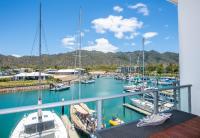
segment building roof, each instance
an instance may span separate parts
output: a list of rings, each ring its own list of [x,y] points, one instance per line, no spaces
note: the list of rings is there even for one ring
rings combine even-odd
[[[20,73],[13,76],[17,77],[32,77],[39,76],[39,72],[32,72],[30,73]],[[51,76],[49,74],[41,73],[41,76]]]
[[[75,69],[61,69],[56,72],[58,73],[70,73],[79,72]]]

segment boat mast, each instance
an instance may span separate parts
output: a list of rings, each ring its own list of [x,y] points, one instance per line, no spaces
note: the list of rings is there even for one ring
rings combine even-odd
[[[143,54],[142,58],[143,56],[143,60],[142,67],[143,65],[142,69],[143,67],[142,71],[143,85],[143,89],[144,87],[144,78],[145,70],[144,65],[145,67],[144,61],[144,57],[145,59],[144,54],[144,48],[145,42],[145,38],[143,36],[142,41],[142,45],[143,53],[141,54]]]
[[[41,40],[42,42],[41,37],[41,32],[42,34],[41,29],[42,25],[41,21],[42,23],[42,17],[41,19],[42,13],[41,14],[42,5],[40,0],[39,18],[39,69],[38,67],[39,73],[39,78],[38,76],[39,84],[39,88],[38,101],[38,105],[41,105],[42,103],[42,99],[41,84],[41,67],[42,63],[41,52],[42,43]],[[38,109],[38,118],[41,119],[42,119],[42,113],[41,109]]]
[[[81,68],[82,64],[81,63],[81,53],[82,39],[82,35],[81,28],[82,20],[81,15],[82,17],[82,10],[80,6],[79,15],[79,57],[78,55],[79,59],[79,100],[81,97]]]

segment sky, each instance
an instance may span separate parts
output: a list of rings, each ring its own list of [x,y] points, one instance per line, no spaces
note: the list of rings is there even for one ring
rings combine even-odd
[[[155,50],[160,52],[164,52],[168,51],[173,52],[178,52],[178,27],[177,6],[170,3],[166,0],[42,0],[42,54],[54,54],[63,53],[75,50],[77,47],[79,33],[82,37],[82,49],[91,51],[94,50],[105,52],[116,52],[123,51],[121,52],[140,50],[142,49],[142,39],[145,38],[145,50]],[[34,55],[38,54],[38,38],[39,16],[39,0],[0,0],[0,54],[7,55],[12,55],[18,57],[26,55]],[[79,14],[81,8],[81,26],[79,23]]]

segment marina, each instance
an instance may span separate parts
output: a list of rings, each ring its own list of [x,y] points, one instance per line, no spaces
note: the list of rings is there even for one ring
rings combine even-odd
[[[0,33],[2,37],[0,51],[0,138],[134,138],[166,138],[171,137],[176,138],[200,138],[200,112],[198,104],[200,93],[199,77],[198,77],[200,65],[194,61],[199,57],[198,36],[200,19],[197,15],[200,5],[196,0],[186,1],[170,0],[133,2],[115,1],[116,2],[106,0],[85,2],[80,0],[76,1],[54,1],[34,0],[19,2],[11,0],[1,0],[0,5],[2,11],[0,15],[2,19]]]
[[[81,84],[81,98],[89,98],[106,96],[110,96],[123,93],[123,86],[127,84],[127,82],[113,79],[112,77],[99,77],[101,78],[97,78],[95,83],[86,85],[85,84]],[[113,116],[117,116],[125,122],[128,122],[133,120],[137,120],[143,117],[144,115],[137,112],[123,107],[123,98],[121,98],[117,99],[107,100],[103,102],[103,111],[102,109],[103,115],[103,121],[106,125],[106,127],[110,127],[109,121],[112,117]],[[27,92],[18,92],[12,93],[0,94],[0,109],[12,107],[17,107],[21,106],[37,104],[37,95],[38,91],[29,91]],[[43,98],[43,103],[49,103],[62,101],[63,97],[65,101],[73,99],[72,98],[72,93],[74,98],[74,99],[78,99],[79,95],[78,91],[79,87],[79,83],[74,83],[70,88],[70,89],[58,92],[51,91],[47,89],[46,90],[42,90]],[[8,137],[14,128],[22,117],[29,112],[22,112],[20,113],[10,114],[6,115],[2,115],[0,116],[0,120],[3,124],[4,125],[0,125],[0,133],[1,137]],[[61,108],[55,107],[57,108],[50,108],[50,111],[54,111],[56,114],[61,115]],[[95,110],[97,109],[96,104],[97,103],[91,102],[86,104],[92,109]],[[66,106],[64,111],[65,115],[70,116],[69,111],[69,106]],[[130,99],[126,98],[126,102],[130,101],[128,100]],[[15,123],[10,123],[13,122]]]

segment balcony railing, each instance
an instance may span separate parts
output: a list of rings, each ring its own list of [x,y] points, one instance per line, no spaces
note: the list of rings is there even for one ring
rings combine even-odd
[[[138,92],[124,93],[116,95],[100,97],[90,98],[74,100],[65,101],[50,103],[48,103],[40,105],[36,105],[24,106],[12,108],[0,109],[0,115],[15,113],[19,112],[30,111],[40,109],[52,108],[56,107],[67,106],[80,103],[95,102],[96,102],[97,106],[97,115],[98,125],[98,129],[101,129],[102,123],[102,103],[105,99],[106,100],[117,98],[128,97],[136,95],[139,95],[147,93],[153,93],[154,95],[153,99],[154,101],[154,113],[158,113],[158,101],[159,97],[158,93],[161,91],[169,90],[173,90],[174,102],[174,108],[176,109],[180,109],[180,100],[181,102],[180,95],[180,94],[183,91],[179,91],[184,88],[187,88],[188,96],[188,112],[191,112],[191,86],[193,85],[183,85],[181,86],[175,86],[173,87],[163,88],[151,90],[142,91]]]

